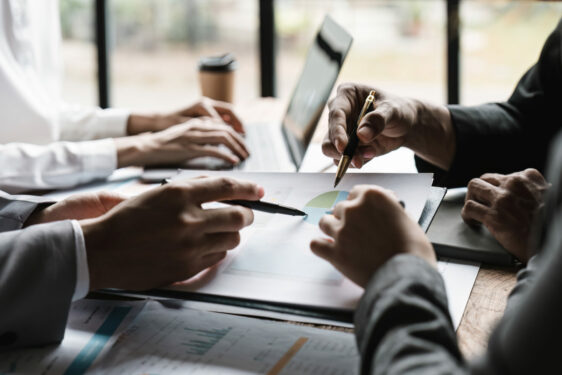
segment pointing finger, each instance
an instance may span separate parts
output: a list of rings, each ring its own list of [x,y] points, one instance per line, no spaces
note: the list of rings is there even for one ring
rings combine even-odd
[[[202,203],[214,201],[242,199],[251,200],[258,200],[262,198],[264,194],[263,188],[254,183],[226,177],[215,177],[213,178],[208,178],[188,181],[187,183],[183,182],[188,190],[190,196],[194,198],[197,203]],[[182,185],[182,182],[177,183]]]

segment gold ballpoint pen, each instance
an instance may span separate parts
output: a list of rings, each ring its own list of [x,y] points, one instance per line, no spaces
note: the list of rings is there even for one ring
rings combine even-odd
[[[375,90],[371,90],[368,97],[366,99],[362,109],[356,122],[354,126],[348,129],[348,143],[339,162],[337,170],[335,179],[334,188],[337,186],[345,174],[351,162],[358,144],[357,130],[360,123],[362,119],[369,109],[370,106],[374,103],[375,95]]]

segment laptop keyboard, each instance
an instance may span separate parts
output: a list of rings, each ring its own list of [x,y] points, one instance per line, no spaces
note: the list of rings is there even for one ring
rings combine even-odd
[[[252,124],[251,126],[247,126],[245,139],[247,147],[250,151],[250,157],[234,168],[237,170],[260,171],[280,170],[281,166],[276,154],[280,151],[276,149],[274,141],[271,137],[278,134],[272,131],[271,127],[266,124]]]

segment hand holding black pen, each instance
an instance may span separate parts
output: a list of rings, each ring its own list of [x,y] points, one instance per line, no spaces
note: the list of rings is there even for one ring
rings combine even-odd
[[[218,202],[221,203],[231,205],[237,205],[252,209],[257,211],[269,213],[274,213],[293,216],[304,216],[308,215],[304,212],[295,208],[272,203],[259,200],[254,201],[246,200],[224,200]],[[161,183],[163,186],[171,181],[168,179],[164,179]]]
[[[356,150],[357,146],[359,142],[357,135],[357,130],[360,123],[362,119],[369,109],[374,102],[375,96],[375,90],[371,90],[364,104],[356,122],[354,126],[350,127],[348,130],[348,142],[338,165],[334,187],[336,187],[341,180],[345,174],[351,162]]]

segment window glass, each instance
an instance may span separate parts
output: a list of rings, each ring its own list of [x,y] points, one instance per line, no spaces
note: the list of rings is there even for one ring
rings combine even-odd
[[[306,52],[325,14],[329,15],[353,35],[354,41],[341,73],[339,82],[348,81],[370,84],[394,93],[422,97],[442,103],[445,97],[445,4],[443,0],[414,0],[360,1],[316,0],[284,0],[276,2],[276,21],[280,45],[278,60],[278,88],[278,94],[282,97],[289,95],[302,68]]]
[[[464,0],[461,4],[461,50],[461,104],[478,104],[491,101],[504,101],[509,97],[520,78],[538,59],[542,47],[547,37],[557,24],[562,16],[562,2],[514,1],[488,1]]]
[[[62,96],[69,102],[86,105],[97,105],[98,101],[96,48],[93,35],[94,9],[94,0],[60,0],[61,26],[63,38],[62,50],[64,65],[63,89]]]
[[[235,1],[230,0],[111,0],[111,34],[112,50],[111,69],[112,105],[143,110],[171,110],[180,108],[200,97],[197,66],[200,57],[219,55],[229,52],[233,53],[239,63],[235,79],[235,102],[246,101],[256,98],[259,94],[258,21],[258,1],[252,0]]]

